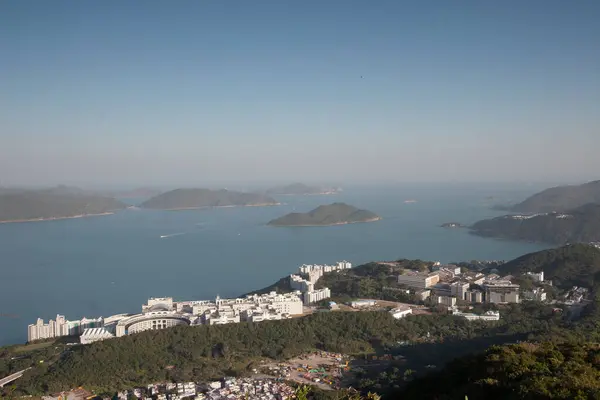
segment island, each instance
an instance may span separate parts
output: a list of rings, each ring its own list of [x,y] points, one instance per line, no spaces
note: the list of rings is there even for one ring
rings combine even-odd
[[[338,202],[333,204],[320,206],[306,213],[291,213],[273,220],[268,223],[269,226],[288,227],[313,226],[327,226],[379,221],[382,218],[368,210],[362,210],[347,204]]]
[[[446,228],[465,228],[466,226],[460,223],[456,222],[449,222],[441,225],[441,227]]]
[[[42,221],[112,214],[116,211],[125,209],[127,205],[111,197],[88,194],[82,191],[59,187],[50,189],[7,191],[0,195],[0,223]]]
[[[581,242],[586,243],[600,241],[600,204],[589,204],[568,211],[528,214],[512,214],[479,221],[470,227],[471,233],[481,236],[557,244],[574,243]]]
[[[600,204],[600,180],[598,180],[579,185],[571,185],[554,187],[542,191],[534,195],[515,205],[503,208],[508,211],[522,213],[539,213],[558,212],[570,210],[592,203],[596,204]]]
[[[301,183],[294,183],[289,185],[276,187],[267,190],[266,194],[273,195],[332,195],[337,194],[343,190],[340,188],[327,187],[315,186],[311,186]]]
[[[158,195],[140,204],[140,208],[170,210],[174,210],[197,209],[211,207],[259,206],[267,206],[280,205],[277,201],[269,196],[255,193],[251,193],[232,191],[225,189],[215,190],[199,188],[195,189],[183,189],[183,188],[166,192]]]

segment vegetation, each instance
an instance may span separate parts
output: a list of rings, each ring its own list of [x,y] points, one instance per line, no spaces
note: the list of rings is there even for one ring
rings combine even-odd
[[[516,335],[547,331],[560,321],[548,309],[515,307],[510,313],[510,318],[496,323],[472,322],[448,315],[428,315],[396,320],[387,312],[351,312],[317,313],[307,317],[280,321],[268,321],[255,324],[245,323],[216,326],[178,327],[166,330],[150,331],[87,345],[71,347],[54,363],[35,364],[37,358],[31,359],[31,365],[38,365],[17,382],[20,394],[35,394],[53,392],[80,386],[103,393],[162,380],[185,381],[192,380],[203,381],[229,375],[243,375],[252,369],[260,359],[286,359],[316,349],[354,354],[367,354],[393,351],[399,341],[408,341],[416,345],[431,346],[435,343],[444,343],[433,351],[414,351],[415,356],[428,362],[432,358],[448,360],[466,352],[482,350],[491,343],[513,341]],[[478,338],[482,341],[471,342]]]
[[[524,343],[492,347],[483,354],[469,356],[450,363],[444,370],[413,382],[397,396],[403,398],[450,399],[462,399],[465,395],[474,399],[502,400],[521,399],[600,399],[600,345],[588,343],[570,343],[556,344],[549,342],[537,343]]]
[[[362,222],[369,222],[378,220],[381,218],[370,211],[358,209],[344,203],[332,203],[334,204],[320,206],[307,213],[290,213],[282,217],[270,221],[267,225],[276,226],[323,226]]]
[[[0,222],[45,219],[54,219],[106,213],[126,208],[125,204],[112,198],[94,195],[59,187],[54,189],[6,192],[0,195]]]
[[[600,282],[600,250],[592,246],[583,244],[574,244],[524,255],[516,259],[497,267],[503,273],[518,275],[524,274],[528,272],[535,272],[544,271],[545,279],[553,281],[554,286],[567,289],[573,286],[583,286],[591,289]]]
[[[276,187],[267,190],[267,194],[272,195],[307,195],[330,194],[335,194],[341,190],[337,188],[329,188],[317,186],[310,186],[300,183],[294,183],[289,185]]]
[[[594,181],[580,185],[561,186],[547,189],[532,196],[520,203],[509,208],[510,211],[527,213],[550,212],[561,212],[574,209],[589,204],[600,204],[600,181]]]
[[[495,237],[560,244],[576,242],[589,242],[600,241],[600,204],[588,204],[561,214],[553,213],[540,215],[525,219],[516,219],[510,216],[506,216],[478,221],[471,227],[472,233],[482,236]]]
[[[276,200],[268,196],[255,193],[246,193],[226,190],[226,189],[217,190],[203,189],[176,189],[151,198],[140,205],[142,207],[156,209],[178,209],[231,206],[251,206],[274,205],[278,204]]]

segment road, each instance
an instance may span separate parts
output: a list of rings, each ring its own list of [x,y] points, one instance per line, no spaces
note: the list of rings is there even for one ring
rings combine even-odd
[[[28,368],[26,369],[10,375],[4,378],[0,379],[0,387],[3,387],[8,384],[12,382],[21,377],[24,373],[26,371],[31,368]]]

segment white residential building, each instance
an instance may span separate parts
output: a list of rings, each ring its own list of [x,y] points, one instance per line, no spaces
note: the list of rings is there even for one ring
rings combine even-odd
[[[544,280],[544,273],[545,272],[541,271],[537,273],[532,272],[528,272],[527,275],[529,275],[534,281],[539,282],[543,282]]]
[[[545,301],[547,298],[547,294],[544,290],[543,288],[535,288],[530,291],[523,291],[523,297],[528,300],[539,301]]]
[[[75,336],[79,335],[87,328],[103,327],[104,323],[102,317],[95,319],[90,319],[84,318],[80,320],[70,321],[66,320],[64,316],[60,315],[57,315],[56,320],[49,320],[48,324],[44,323],[43,319],[38,318],[37,322],[28,326],[28,341],[65,336]]]
[[[457,301],[456,297],[446,296],[436,296],[436,302],[437,304],[441,304],[449,307],[453,307],[455,306]]]
[[[304,304],[308,305],[328,298],[331,297],[330,289],[328,288],[325,288],[317,290],[311,292],[307,292],[303,293],[303,296]]]
[[[294,290],[298,290],[302,292],[311,291],[315,290],[314,289],[314,283],[311,281],[303,279],[301,276],[291,274],[289,280],[290,278],[290,287]]]

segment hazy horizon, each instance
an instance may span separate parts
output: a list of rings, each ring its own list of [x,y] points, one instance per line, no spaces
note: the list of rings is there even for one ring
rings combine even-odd
[[[585,0],[573,3],[556,0],[485,2],[316,1],[194,2],[101,2],[8,0],[0,3],[0,48],[3,56],[0,85],[0,186],[51,186],[62,184],[88,188],[180,187],[267,186],[297,182],[339,185],[421,183],[534,182],[579,183],[598,179],[600,139],[600,2]]]

